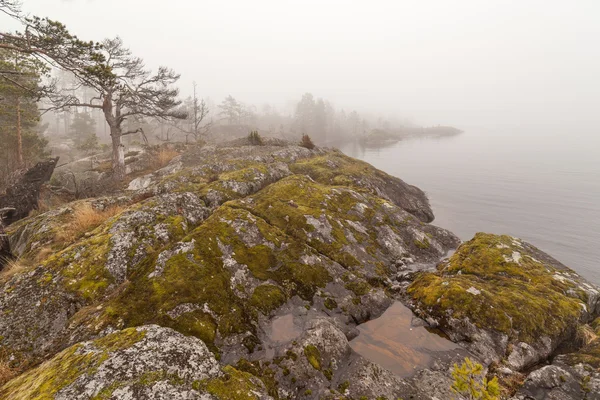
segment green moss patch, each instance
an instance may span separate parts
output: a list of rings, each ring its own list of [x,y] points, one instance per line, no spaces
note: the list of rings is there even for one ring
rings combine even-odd
[[[273,311],[285,303],[286,297],[279,287],[272,285],[261,285],[255,289],[250,300],[251,305],[260,310],[263,314],[268,315]]]
[[[246,372],[240,371],[231,366],[227,366],[223,368],[224,376],[220,378],[210,380],[204,384],[207,392],[213,395],[220,400],[254,400],[260,398],[258,394],[261,387],[260,381],[251,374]]]
[[[338,152],[323,156],[302,160],[290,165],[290,170],[297,174],[307,175],[318,182],[326,185],[359,187],[359,181],[366,177],[371,178],[379,175],[388,176],[388,175],[378,170],[369,164],[365,162],[346,156],[342,152]]]
[[[321,356],[319,351],[317,347],[313,345],[307,345],[304,349],[304,354],[309,362],[313,368],[320,371],[321,369]]]
[[[581,299],[567,295],[567,290],[572,289],[574,284],[553,277],[555,271],[553,267],[541,263],[530,256],[525,248],[521,246],[510,237],[479,233],[471,240],[461,245],[448,262],[439,265],[437,273],[421,273],[408,288],[408,292],[427,312],[442,320],[450,315],[454,318],[467,318],[480,328],[499,331],[521,341],[532,342],[543,336],[558,337],[567,329],[575,325],[584,306]]]

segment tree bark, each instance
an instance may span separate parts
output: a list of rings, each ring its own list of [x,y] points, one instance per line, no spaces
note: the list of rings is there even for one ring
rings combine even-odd
[[[112,145],[112,161],[113,179],[117,181],[123,181],[125,177],[126,173],[124,158],[124,148],[121,142],[122,134],[121,123],[119,120],[119,110],[117,106],[116,115],[113,115],[114,105],[111,98],[112,94],[109,92],[105,97],[102,105],[102,109],[105,116],[106,121],[109,126]]]
[[[119,181],[123,181],[126,174],[126,170],[124,158],[124,147],[121,142],[122,134],[120,127],[111,127],[112,155],[112,162],[113,176],[115,180]]]

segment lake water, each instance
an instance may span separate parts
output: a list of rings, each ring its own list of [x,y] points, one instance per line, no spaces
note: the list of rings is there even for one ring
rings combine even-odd
[[[434,224],[451,230],[463,240],[468,240],[477,232],[508,234],[524,239],[550,254],[594,283],[600,284],[600,132],[549,131],[545,129],[517,136],[513,131],[487,131],[471,129],[460,135],[444,138],[409,139],[383,149],[365,149],[354,143],[341,148],[346,154],[366,161],[380,169],[422,189],[428,194],[436,218]]]

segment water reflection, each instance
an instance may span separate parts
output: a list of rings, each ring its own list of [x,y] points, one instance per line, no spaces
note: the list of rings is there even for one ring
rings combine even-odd
[[[359,326],[360,335],[350,342],[351,347],[362,356],[375,363],[402,377],[410,376],[419,369],[431,366],[435,353],[448,351],[458,348],[456,344],[434,333],[430,332],[422,326],[412,326],[412,312],[399,302],[395,302],[382,316]]]

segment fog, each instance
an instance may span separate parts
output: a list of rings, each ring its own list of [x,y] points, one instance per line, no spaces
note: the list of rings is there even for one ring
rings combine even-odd
[[[463,128],[471,126],[504,127],[550,127],[562,129],[600,124],[600,80],[596,77],[600,69],[600,3],[594,0],[573,2],[559,1],[372,1],[368,2],[259,0],[250,1],[64,0],[27,0],[23,2],[23,11],[61,21],[82,39],[96,40],[119,35],[135,54],[145,59],[148,66],[168,65],[183,75],[179,83],[183,95],[191,94],[193,80],[197,82],[199,94],[217,103],[230,94],[244,102],[259,106],[266,102],[284,107],[299,99],[305,91],[329,100],[339,108],[355,109],[360,112],[409,118],[420,124],[446,124]]]

